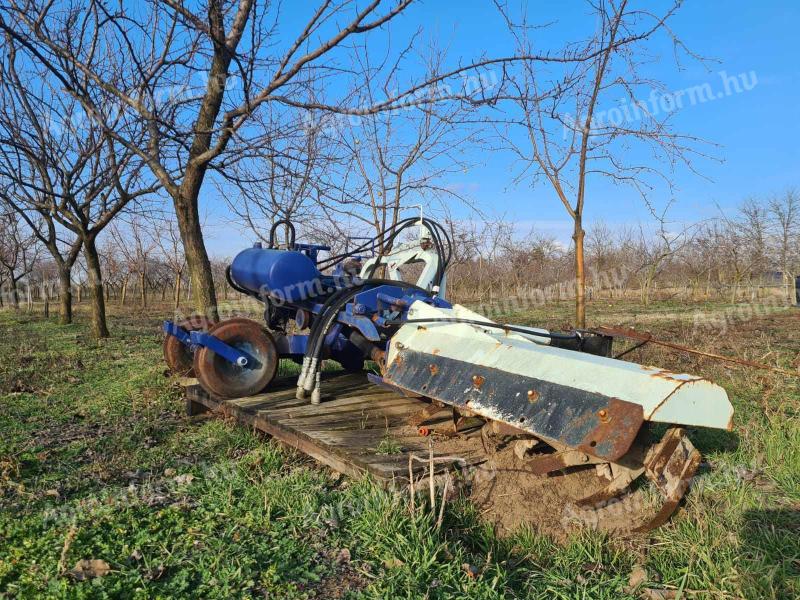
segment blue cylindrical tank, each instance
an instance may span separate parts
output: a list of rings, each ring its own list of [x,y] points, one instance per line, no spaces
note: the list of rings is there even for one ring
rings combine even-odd
[[[236,255],[231,264],[230,273],[233,280],[239,286],[255,293],[266,294],[276,300],[296,303],[317,296],[322,292],[321,275],[314,262],[302,252],[253,247],[245,250]]]

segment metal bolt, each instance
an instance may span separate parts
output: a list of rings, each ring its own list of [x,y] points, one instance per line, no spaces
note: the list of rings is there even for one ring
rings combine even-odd
[[[537,401],[539,398],[539,393],[535,390],[528,390],[527,395],[529,402],[533,403]]]
[[[243,357],[239,357],[236,361],[237,366],[242,367],[243,367],[247,366],[248,362],[247,358]]]
[[[601,409],[598,413],[598,414],[601,418],[605,418],[607,416],[607,412],[605,409]]]

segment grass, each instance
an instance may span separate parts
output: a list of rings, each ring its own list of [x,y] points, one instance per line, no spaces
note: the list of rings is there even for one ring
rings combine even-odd
[[[380,455],[396,455],[402,453],[402,448],[398,441],[392,438],[387,432],[381,440],[376,449],[376,453]]]
[[[26,598],[229,598],[233,597],[310,598],[638,598],[639,592],[626,589],[634,565],[645,566],[649,586],[679,591],[684,598],[792,598],[800,596],[800,393],[795,379],[651,349],[636,350],[633,360],[702,374],[726,386],[737,411],[735,432],[695,431],[690,434],[706,460],[683,508],[668,524],[646,537],[618,539],[585,530],[560,544],[529,529],[500,540],[470,504],[460,498],[448,505],[441,530],[427,511],[409,512],[404,497],[382,490],[367,479],[352,481],[247,430],[214,418],[185,418],[179,390],[163,373],[157,324],[152,318],[114,317],[112,323],[113,339],[92,341],[85,321],[64,328],[53,321],[0,312],[0,597]],[[697,312],[729,314],[730,306],[656,303],[646,309],[638,306],[607,307],[597,302],[590,307],[591,320],[637,325],[680,342],[796,369],[800,315],[783,310],[748,320],[736,319],[725,334],[691,326]],[[569,305],[515,309],[500,318],[517,322],[562,326],[568,319]],[[80,582],[68,573],[82,559],[106,560],[110,574]],[[383,450],[397,452],[394,440],[388,439]]]

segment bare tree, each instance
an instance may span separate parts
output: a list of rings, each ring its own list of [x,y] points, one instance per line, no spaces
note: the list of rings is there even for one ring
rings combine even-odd
[[[556,71],[544,70],[534,62],[521,62],[513,79],[516,97],[505,124],[497,130],[523,166],[516,181],[545,179],[572,220],[576,287],[576,325],[585,326],[586,277],[584,239],[584,214],[587,198],[587,186],[596,177],[606,177],[616,183],[631,186],[643,195],[659,180],[668,180],[664,170],[647,163],[630,162],[629,157],[638,155],[630,149],[637,143],[668,162],[669,169],[680,163],[691,166],[690,159],[696,152],[697,138],[674,133],[669,124],[670,113],[661,116],[637,100],[636,95],[642,88],[661,88],[659,83],[640,74],[648,56],[648,43],[660,34],[670,37],[677,51],[686,49],[667,24],[681,4],[677,1],[664,14],[655,14],[645,7],[635,7],[627,0],[605,0],[589,4],[598,29],[576,52],[593,58]],[[533,54],[532,28],[524,17],[516,23],[504,4],[497,3],[518,43],[518,54]],[[621,98],[630,102],[630,114],[627,118],[619,108],[602,109]],[[561,82],[554,93],[542,88],[542,82],[554,79]]]
[[[603,55],[603,47],[560,54],[519,55],[491,58],[483,57],[420,77],[413,68],[396,90],[368,105],[355,106],[348,94],[338,94],[326,84],[327,97],[318,98],[309,83],[351,76],[351,69],[342,55],[353,42],[370,34],[377,35],[412,4],[411,0],[397,0],[386,9],[382,0],[372,0],[361,7],[347,0],[324,0],[309,15],[293,37],[280,38],[281,6],[267,0],[207,0],[197,12],[179,0],[139,3],[133,16],[103,0],[89,0],[82,6],[51,0],[11,0],[0,11],[0,29],[24,45],[34,59],[61,77],[66,90],[82,101],[88,113],[104,123],[117,142],[140,155],[172,198],[181,232],[197,308],[215,318],[216,300],[210,266],[200,226],[199,194],[210,171],[226,177],[232,164],[249,154],[252,149],[281,136],[286,113],[273,107],[294,108],[294,121],[302,121],[309,112],[368,115],[415,106],[432,106],[453,100],[477,105],[502,98],[504,77],[489,95],[480,85],[468,90],[459,76],[495,68],[504,74],[506,67],[519,61],[577,64]],[[139,145],[107,123],[97,93],[113,95],[117,108],[144,121],[149,139]],[[259,112],[266,127],[251,127],[253,115]]]
[[[367,227],[377,234],[397,224],[402,210],[419,205],[429,212],[445,210],[454,202],[469,204],[468,199],[459,188],[448,181],[452,176],[466,172],[471,165],[464,155],[467,149],[478,150],[480,137],[477,130],[466,122],[472,108],[459,102],[439,105],[409,106],[402,110],[370,113],[356,120],[345,120],[334,114],[322,115],[318,121],[311,124],[311,131],[331,141],[326,145],[338,150],[338,160],[328,159],[326,166],[330,180],[316,197],[325,222],[344,225],[345,230],[337,232],[342,235]],[[349,96],[359,105],[372,106],[398,88],[399,62],[393,62],[388,54],[376,62],[364,44],[353,49],[353,70],[359,74]],[[427,52],[425,77],[430,78],[442,70],[444,54],[432,47],[419,53]],[[400,55],[408,54],[418,40],[416,35]],[[435,89],[429,89],[428,94],[438,93]],[[379,246],[378,251],[389,250]]]
[[[23,219],[50,254],[57,268],[60,304],[60,323],[72,323],[72,298],[71,271],[80,253],[83,241],[80,237],[61,225],[56,214],[65,194],[80,195],[82,189],[94,175],[88,172],[90,159],[99,150],[95,144],[89,143],[76,124],[81,116],[78,104],[51,87],[52,83],[40,69],[20,74],[16,67],[17,56],[14,44],[7,40],[7,50],[0,63],[0,91],[0,176],[9,183],[0,189],[0,197]]]
[[[9,285],[9,293],[8,297],[11,305],[15,310],[19,310],[19,294],[18,283],[32,273],[38,260],[40,247],[35,236],[15,212],[0,204],[0,268],[5,272],[5,279]]]
[[[152,232],[147,226],[145,220],[138,215],[134,215],[124,223],[117,221],[110,226],[109,232],[118,252],[123,258],[129,274],[135,274],[138,280],[140,307],[145,310],[147,304],[147,292],[149,269],[154,258],[153,254],[157,246],[157,243]]]
[[[660,214],[653,213],[657,227],[656,232],[649,232],[640,225],[638,242],[636,246],[638,261],[636,272],[640,282],[641,300],[645,307],[649,305],[652,287],[659,276],[676,256],[691,243],[695,226],[678,227],[667,220],[667,213],[671,205],[670,202]]]
[[[94,119],[88,118],[80,104],[56,87],[61,80],[51,72],[42,72],[41,65],[21,56],[13,38],[6,34],[6,52],[4,68],[12,94],[4,96],[3,121],[7,127],[3,132],[0,174],[12,183],[12,204],[24,218],[30,210],[39,215],[49,224],[42,236],[55,260],[61,255],[65,282],[78,250],[82,249],[89,280],[92,302],[92,327],[96,337],[108,337],[100,260],[97,249],[97,237],[119,212],[131,204],[158,191],[161,184],[152,178],[138,154],[119,143]],[[144,130],[139,122],[126,120],[124,113],[106,114],[105,121],[113,124],[116,131],[124,131],[128,137],[141,143]],[[56,227],[69,231],[74,238],[65,257],[58,251],[58,233]]]
[[[253,126],[274,130],[278,121],[284,121],[280,134],[249,150],[247,158],[239,160],[229,168],[225,181],[219,184],[220,191],[232,212],[263,242],[268,242],[272,224],[280,220],[291,220],[306,225],[306,235],[314,233],[313,223],[317,220],[319,199],[328,193],[337,159],[334,146],[338,143],[310,122],[303,122],[286,115],[286,111],[271,106],[265,119],[260,113],[253,116]],[[279,118],[276,112],[282,113]]]
[[[340,106],[323,104],[305,94],[305,77],[312,71],[342,72],[326,62],[331,51],[348,40],[384,26],[407,8],[411,0],[402,0],[383,13],[380,0],[374,0],[356,11],[348,2],[323,1],[286,47],[276,47],[275,37],[279,16],[278,7],[269,2],[208,0],[204,12],[195,12],[178,0],[142,4],[134,19],[101,0],[91,0],[81,7],[34,0],[12,0],[0,17],[0,28],[26,46],[34,57],[63,78],[66,89],[80,99],[88,113],[96,117],[104,115],[94,90],[113,95],[121,110],[133,113],[145,122],[149,138],[143,145],[104,123],[118,143],[139,154],[172,197],[188,263],[197,308],[216,317],[216,301],[210,267],[200,225],[199,194],[209,169],[224,173],[230,160],[229,145],[248,149],[253,143],[240,143],[253,133],[244,126],[261,106],[276,104],[302,109],[340,110]],[[406,103],[420,84],[369,107],[352,110],[364,113],[385,110]],[[206,75],[204,85],[192,81],[197,73]],[[271,130],[261,134],[261,138],[271,137]]]
[[[175,310],[179,309],[183,280],[186,268],[186,260],[181,243],[180,233],[174,220],[169,217],[155,220],[151,216],[151,224],[156,228],[157,234],[153,238],[159,250],[161,258],[170,269],[173,279],[173,301]]]
[[[775,232],[777,257],[783,280],[788,301],[794,303],[795,299],[794,278],[800,265],[800,196],[796,190],[789,189],[781,194],[773,197],[769,202],[768,208],[770,219]]]

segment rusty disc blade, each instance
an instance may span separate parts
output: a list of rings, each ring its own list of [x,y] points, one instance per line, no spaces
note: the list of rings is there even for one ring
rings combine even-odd
[[[200,383],[210,394],[225,398],[250,396],[263,390],[272,380],[277,372],[279,357],[276,344],[270,333],[261,324],[247,319],[237,318],[218,324],[212,331],[213,335],[227,344],[238,349],[247,354],[250,360],[247,366],[241,367],[231,363],[206,347],[200,349],[194,356],[194,368]]]
[[[166,335],[163,344],[163,352],[165,360],[171,372],[177,375],[191,377],[195,376],[193,365],[193,355],[191,349],[182,343],[175,337],[171,335]],[[177,325],[188,331],[207,331],[212,327],[212,323],[205,317],[198,315],[193,315],[186,319],[177,323]]]

